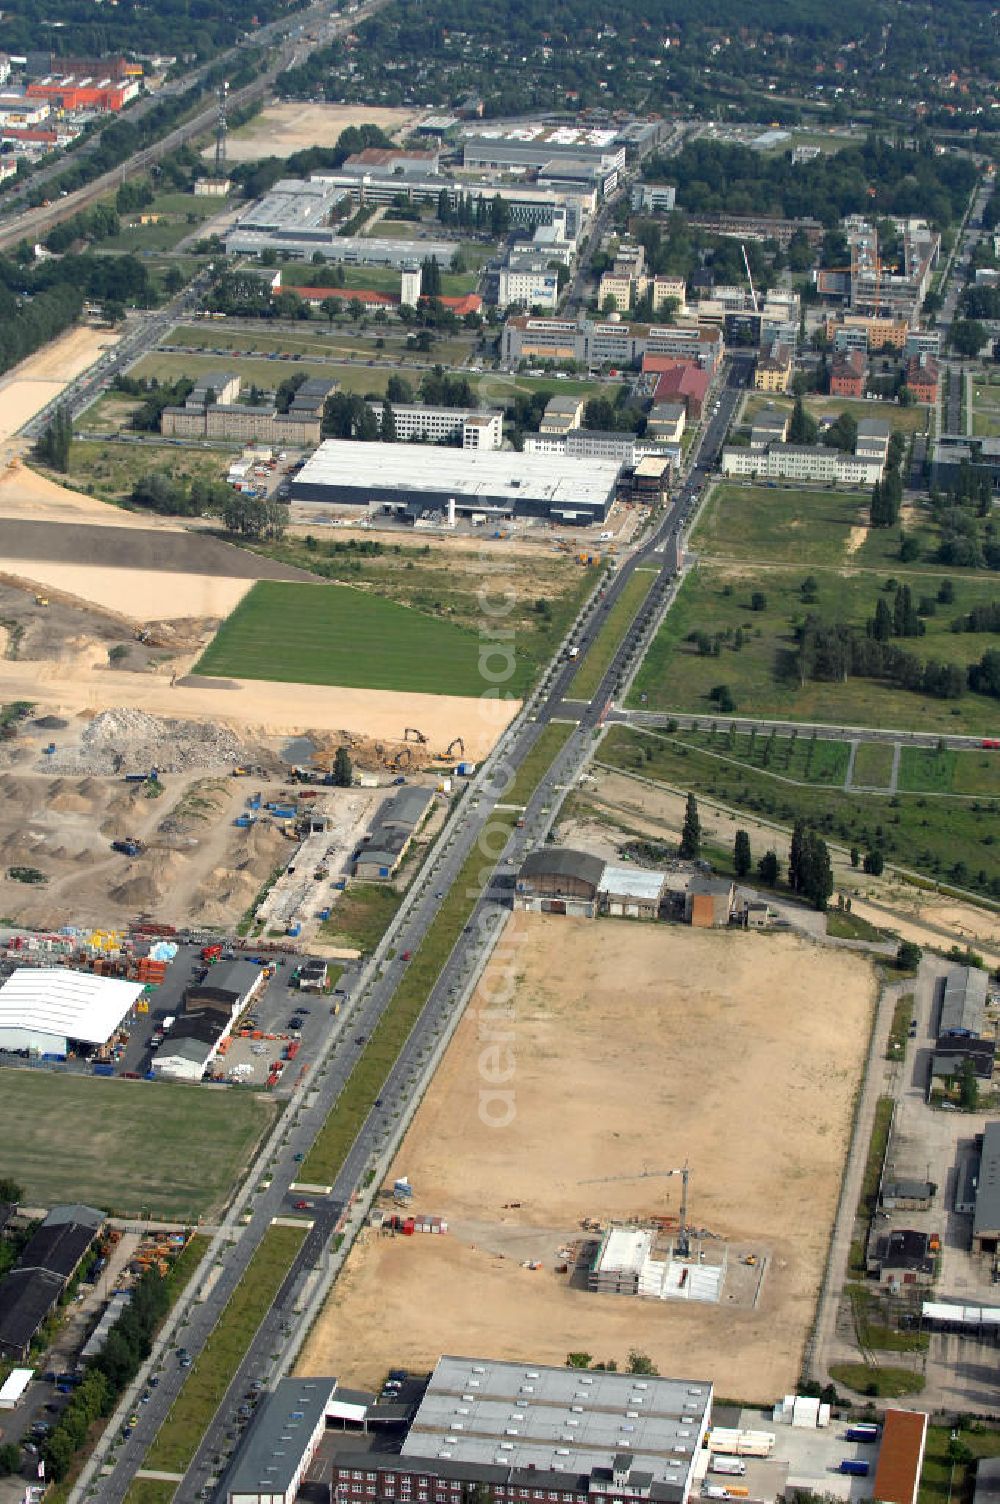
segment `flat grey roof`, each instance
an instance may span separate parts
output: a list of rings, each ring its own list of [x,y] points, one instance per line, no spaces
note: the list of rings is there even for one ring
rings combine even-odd
[[[235,228],[278,231],[318,227],[327,224],[329,214],[343,195],[340,188],[322,181],[305,181],[298,179],[283,179],[275,183],[271,190],[239,217]]]
[[[973,1235],[1000,1229],[1000,1121],[994,1120],[986,1125],[984,1133],[973,1222]]]
[[[951,969],[945,977],[938,1034],[961,1033],[979,1034],[982,1027],[987,993],[988,973],[978,968],[966,966]]]
[[[511,503],[534,501],[565,506],[602,507],[615,486],[621,465],[615,459],[583,459],[560,454],[465,450],[406,443],[363,443],[351,440],[330,439],[322,443],[296,478],[293,489],[309,486],[350,487],[367,489],[373,497],[396,491],[404,493],[425,492],[434,497],[446,492],[463,499],[508,497]]]
[[[337,1388],[336,1378],[282,1378],[273,1392],[267,1395],[256,1416],[227,1482],[227,1496],[265,1493],[282,1496],[290,1486],[309,1441],[320,1422],[325,1418],[327,1407]]]
[[[519,1363],[442,1356],[437,1365],[402,1448],[402,1457],[427,1456],[481,1464],[499,1463],[510,1468],[588,1474],[595,1469],[610,1469],[621,1454],[629,1453],[636,1466],[660,1482],[682,1487],[690,1474],[703,1435],[712,1398],[711,1382],[576,1370]]]

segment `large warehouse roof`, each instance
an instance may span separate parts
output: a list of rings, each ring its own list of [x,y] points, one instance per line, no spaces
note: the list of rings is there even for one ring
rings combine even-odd
[[[654,1483],[674,1484],[683,1495],[705,1427],[713,1393],[711,1383],[605,1373],[587,1373],[538,1365],[445,1356],[440,1358],[401,1450],[403,1458],[447,1456],[463,1463],[502,1463],[511,1469],[537,1469],[541,1488],[546,1470],[583,1474],[615,1468],[620,1460],[647,1472]]]
[[[144,990],[143,985],[55,967],[47,968],[18,968],[0,989],[0,1030],[24,1029],[92,1044],[105,1043]]]
[[[361,443],[349,440],[326,440],[315,452],[293,483],[293,494],[310,486],[348,487],[365,489],[374,497],[397,491],[403,493],[453,494],[458,501],[507,496],[512,506],[532,501],[567,506],[602,507],[615,485],[620,468],[618,460],[584,459],[558,454],[468,450],[404,443]]]

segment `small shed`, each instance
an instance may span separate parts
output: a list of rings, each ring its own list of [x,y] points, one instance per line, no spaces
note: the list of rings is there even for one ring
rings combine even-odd
[[[689,882],[685,898],[685,921],[695,927],[727,927],[732,917],[735,895],[735,884],[728,879],[695,878]]]

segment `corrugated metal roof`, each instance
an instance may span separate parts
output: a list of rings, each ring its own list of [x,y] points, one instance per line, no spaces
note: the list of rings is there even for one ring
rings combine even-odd
[[[610,897],[633,898],[649,901],[657,901],[664,886],[664,874],[653,871],[606,865],[600,884],[600,891]]]
[[[973,1238],[981,1233],[1000,1229],[1000,1121],[995,1120],[986,1124],[984,1133],[973,1222]]]
[[[527,854],[520,868],[519,879],[543,876],[571,877],[598,888],[606,866],[604,860],[587,852],[556,846],[545,846]]]
[[[0,989],[0,1029],[24,1029],[99,1045],[107,1040],[144,990],[141,984],[52,967],[48,968],[19,968]]]

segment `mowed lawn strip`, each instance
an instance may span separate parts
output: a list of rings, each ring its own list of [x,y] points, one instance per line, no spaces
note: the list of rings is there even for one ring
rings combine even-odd
[[[567,691],[567,699],[589,700],[597,691],[631,622],[639,612],[656,578],[656,571],[636,569],[628,580],[615,604],[610,610],[587,654],[571,681]]]
[[[123,1504],[169,1504],[175,1494],[177,1485],[169,1481],[143,1478],[134,1478],[124,1498]]]
[[[123,1215],[194,1221],[222,1205],[273,1117],[274,1106],[261,1094],[209,1091],[200,1086],[166,1082],[149,1083],[4,1068],[0,1074],[0,1133],[5,1171],[25,1187],[27,1203],[37,1205],[81,1201]]]
[[[856,786],[886,789],[890,784],[893,758],[893,748],[891,744],[878,742],[861,742],[857,748],[852,776],[852,781]]]
[[[1000,843],[987,845],[982,839],[984,822],[996,822],[999,811],[991,800],[924,797],[913,793],[857,792],[782,781],[776,759],[774,773],[733,763],[727,756],[724,733],[718,735],[717,755],[685,745],[683,740],[661,733],[650,735],[613,725],[602,740],[598,755],[600,762],[660,782],[676,790],[716,799],[729,808],[756,813],[789,829],[800,818],[843,847],[857,846],[861,851],[879,849],[888,860],[946,882],[1000,899]],[[774,844],[784,867],[787,855],[778,837]],[[960,853],[975,853],[963,862]]]
[[[202,1436],[223,1397],[259,1325],[286,1276],[308,1227],[270,1226],[189,1374],[142,1466],[153,1471],[184,1472],[191,1461]]]
[[[523,805],[527,803],[538,782],[576,728],[574,724],[567,722],[550,722],[545,727],[518,769],[510,789],[503,797],[502,802]]]
[[[203,675],[456,696],[475,696],[485,689],[479,663],[479,639],[474,632],[347,586],[259,581],[224,622],[193,671]],[[515,693],[522,691],[530,668],[521,663]]]

